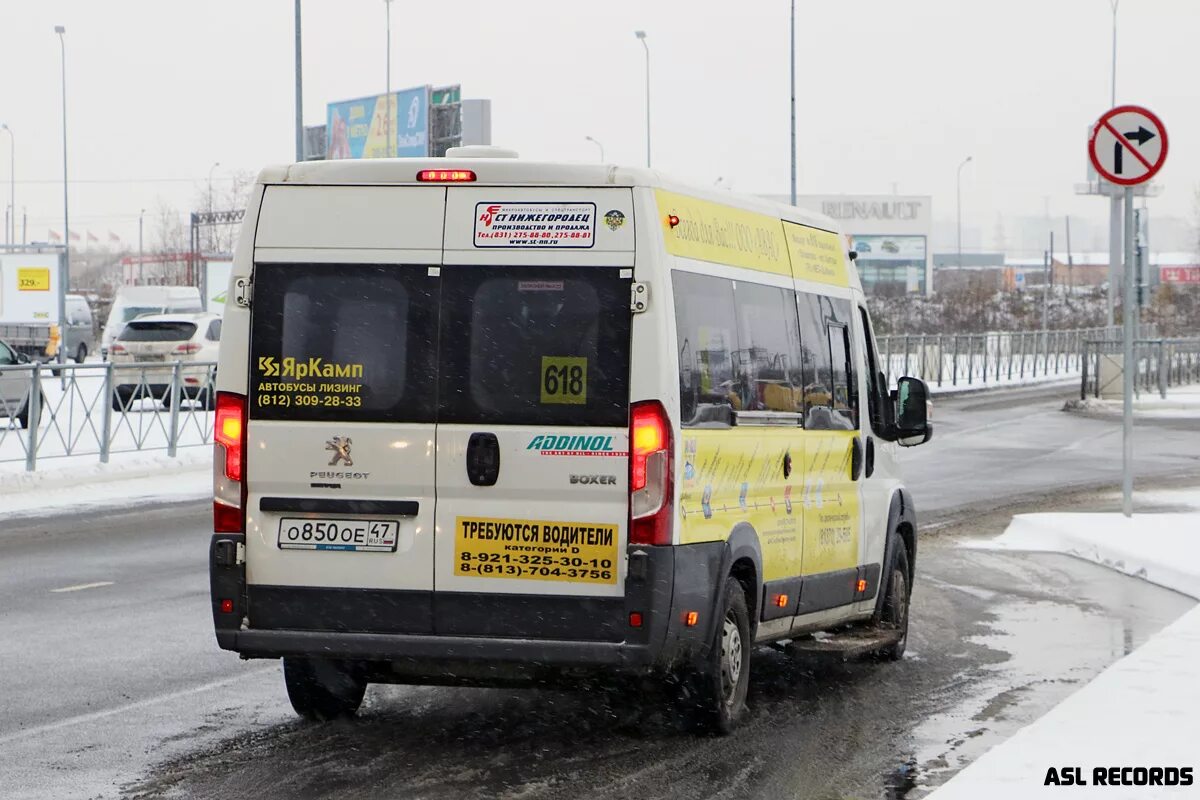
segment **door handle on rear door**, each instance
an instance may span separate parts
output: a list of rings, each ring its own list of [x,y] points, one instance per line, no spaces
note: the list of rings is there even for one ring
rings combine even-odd
[[[478,486],[491,486],[497,482],[500,465],[500,451],[497,438],[494,434],[478,432],[470,435],[466,455],[466,467],[471,484]]]
[[[851,481],[858,481],[863,471],[864,455],[862,441],[858,436],[855,436],[852,443],[851,462]]]

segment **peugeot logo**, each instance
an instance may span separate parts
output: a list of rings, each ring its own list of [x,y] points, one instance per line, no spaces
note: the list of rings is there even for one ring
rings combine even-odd
[[[336,466],[341,462],[345,467],[349,467],[353,466],[353,461],[351,455],[351,449],[352,441],[350,437],[334,436],[326,442],[325,449],[327,450],[334,451],[334,456],[330,461],[328,466]]]

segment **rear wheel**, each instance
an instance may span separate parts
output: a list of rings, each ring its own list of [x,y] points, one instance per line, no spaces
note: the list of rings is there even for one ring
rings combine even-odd
[[[131,403],[134,394],[130,390],[118,388],[113,390],[111,401],[112,409],[119,411],[127,410]]]
[[[901,659],[906,649],[909,622],[910,588],[909,560],[906,547],[901,537],[895,536],[892,560],[884,601],[874,621],[875,627],[881,631],[894,632],[899,633],[899,638],[878,651],[877,655],[882,658],[895,661]]]
[[[25,403],[15,417],[21,429],[29,429],[29,419],[30,411],[29,404]],[[44,417],[47,407],[46,395],[42,394],[40,400],[41,413]]]
[[[698,713],[697,723],[704,729],[722,735],[732,732],[745,713],[752,644],[749,615],[743,587],[734,577],[726,579],[720,613],[713,638],[703,662],[689,677],[689,699]]]
[[[295,657],[283,657],[284,678],[289,699],[296,713],[308,719],[322,721],[353,716],[362,704],[367,682],[352,666],[330,660]]]
[[[78,348],[75,355],[75,361],[80,364],[84,363],[88,353],[87,344],[81,343]]]

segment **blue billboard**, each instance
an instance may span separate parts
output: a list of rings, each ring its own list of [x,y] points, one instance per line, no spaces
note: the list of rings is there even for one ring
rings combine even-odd
[[[386,94],[327,104],[327,159],[383,158],[391,156],[404,157],[423,157],[428,155],[428,133],[430,90],[428,85],[392,92],[390,104]]]

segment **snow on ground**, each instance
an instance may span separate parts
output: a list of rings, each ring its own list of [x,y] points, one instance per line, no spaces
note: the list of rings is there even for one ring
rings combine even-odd
[[[1134,398],[1133,408],[1137,417],[1144,418],[1169,418],[1200,417],[1200,385],[1188,385],[1179,387],[1169,387],[1165,399],[1158,391],[1149,392],[1143,391]],[[1123,399],[1103,399],[1090,397],[1070,404],[1072,410],[1120,415],[1123,411]]]
[[[137,503],[197,500],[210,497],[212,489],[212,446],[182,448],[174,459],[161,452],[113,453],[109,464],[99,464],[96,454],[50,459],[40,462],[36,472],[25,472],[23,462],[0,463],[0,521],[7,517],[44,515],[98,508],[126,507]]]
[[[1200,687],[1194,672],[1200,659],[1200,608],[1195,608],[1035,722],[983,755],[931,795],[939,800],[1009,798],[1041,795],[1060,797],[1064,791],[1059,785],[1046,785],[1049,768],[1078,767],[1087,785],[1066,790],[1072,795],[1110,798],[1197,797],[1200,791]],[[1137,497],[1138,501],[1194,509],[1178,513],[1136,514],[1131,519],[1109,513],[1034,514],[1016,516],[1005,534],[989,542],[967,545],[985,548],[1068,553],[1200,599],[1200,491],[1187,492],[1163,491]],[[1193,776],[1189,786],[1143,785],[1098,786],[1094,770],[1114,768],[1190,768]],[[1150,779],[1139,770],[1115,774],[1116,780]]]

